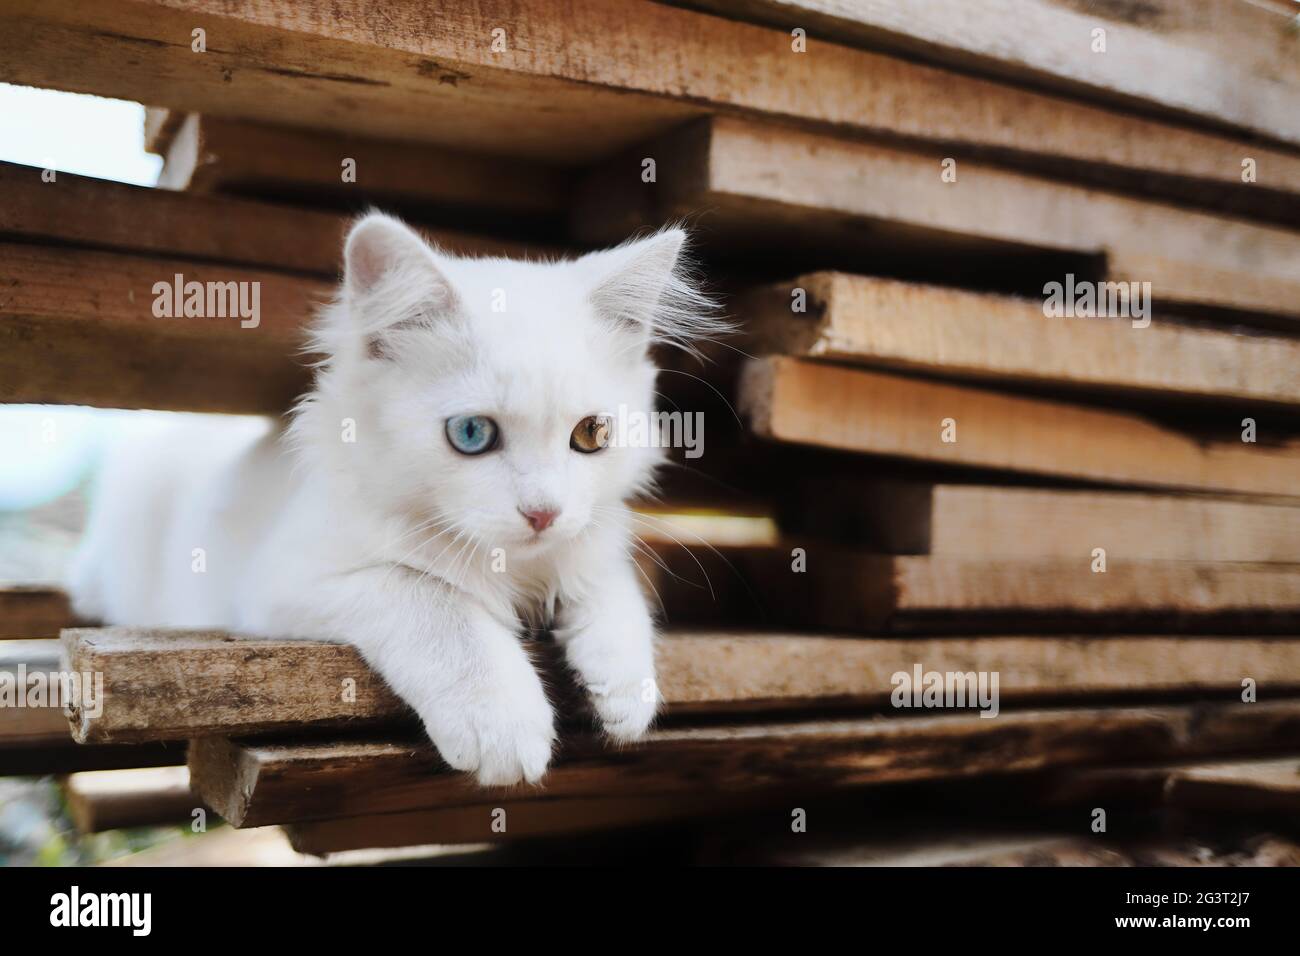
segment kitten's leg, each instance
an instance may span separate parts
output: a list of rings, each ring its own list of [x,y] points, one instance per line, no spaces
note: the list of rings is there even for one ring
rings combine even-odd
[[[540,680],[516,634],[490,614],[470,596],[401,566],[362,570],[334,580],[299,607],[317,636],[339,638],[355,645],[401,698],[414,708],[443,759],[455,769],[475,773],[481,785],[497,785],[539,781],[547,766],[555,737],[552,712]],[[286,632],[302,633],[302,621],[285,622]]]
[[[655,682],[653,622],[630,559],[612,566],[591,593],[579,599],[562,602],[553,631],[557,641],[563,648],[568,662],[584,684],[605,730],[616,740],[631,741],[643,736],[653,719],[659,702],[659,693]]]

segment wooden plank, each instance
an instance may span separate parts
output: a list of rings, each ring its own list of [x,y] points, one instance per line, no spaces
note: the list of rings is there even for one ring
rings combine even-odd
[[[790,537],[784,546],[771,548],[659,548],[665,570],[659,586],[668,619],[675,626],[713,626],[854,631],[873,633],[997,633],[999,628],[1030,633],[1122,632],[1229,633],[1241,627],[1268,633],[1291,633],[1300,625],[1300,566],[1129,560],[1108,554],[1105,573],[1093,572],[1090,552],[1071,558],[1008,559],[983,557],[886,556]]]
[[[230,120],[191,113],[184,116],[168,146],[159,186],[202,193],[239,193],[275,197],[290,195],[347,201],[353,207],[366,203],[400,204],[482,213],[508,213],[516,217],[554,216],[566,209],[567,177],[552,167],[427,145],[369,139]],[[344,182],[341,165],[346,158],[354,161],[355,180]]]
[[[696,793],[659,797],[629,797],[549,800],[500,798],[490,803],[366,816],[304,821],[285,827],[292,847],[299,852],[318,855],[365,848],[390,848],[428,844],[480,844],[539,837],[575,836],[612,830],[691,822],[766,805],[775,799],[768,794]]]
[[[56,638],[62,628],[90,624],[76,619],[71,610],[67,596],[61,589],[39,585],[0,584],[0,640],[43,638]]]
[[[1300,811],[1300,758],[1290,757],[1273,760],[1235,761],[1175,768],[1169,774],[1166,786],[1166,799],[1172,805],[1190,809],[1226,811],[1233,813],[1284,813],[1294,818]]]
[[[1272,691],[1300,684],[1300,639],[1229,637],[1016,637],[873,639],[806,635],[669,632],[659,643],[656,678],[669,715],[889,706],[897,672],[911,675],[916,664],[942,672],[999,672],[999,699],[1016,703],[1112,696],[1126,693],[1238,695],[1243,675]],[[303,728],[366,727],[411,721],[406,709],[349,645],[241,639],[219,633],[155,631],[120,627],[66,632],[64,640],[72,669],[104,674],[104,708],[99,718],[73,717],[75,739],[91,743],[244,735]]]
[[[1172,304],[1257,311],[1293,321],[1300,311],[1300,284],[1294,264],[1300,256],[1300,234],[1064,183],[1060,180],[1017,173],[976,159],[958,161],[956,182],[944,182],[941,161],[952,154],[931,148],[910,150],[716,116],[616,160],[592,175],[580,192],[575,214],[578,234],[586,240],[607,240],[644,224],[686,217],[699,222],[716,245],[734,250],[756,247],[757,238],[779,229],[786,252],[806,246],[842,261],[848,249],[871,255],[872,269],[929,254],[953,256],[941,262],[946,274],[966,257],[990,265],[1030,251],[1103,257],[1107,280],[1151,282],[1151,295],[1159,308]],[[653,156],[671,173],[650,184],[640,182],[640,156]],[[1049,277],[1064,283],[1066,268],[1042,266]],[[1159,237],[1159,255],[1151,253],[1152,237]],[[1077,260],[1071,271],[1083,272],[1085,265]]]
[[[233,742],[224,738],[204,738],[192,744],[189,764],[194,788],[225,820],[242,827],[484,804],[508,796],[552,801],[578,798],[699,794],[703,782],[713,792],[753,792],[797,785],[806,791],[924,779],[953,779],[1125,759],[1171,759],[1228,752],[1263,751],[1293,743],[1300,726],[1300,703],[1283,701],[1271,703],[1206,705],[1202,707],[1036,711],[1004,714],[994,721],[971,715],[928,717],[883,717],[838,721],[697,727],[653,731],[647,740],[612,753],[595,740],[571,741],[548,774],[545,789],[480,788],[465,776],[447,772],[430,746],[414,741],[335,741],[289,744]]]
[[[756,436],[773,441],[969,467],[993,468],[1034,475],[1054,475],[1099,482],[1291,497],[1300,486],[1300,445],[1199,440],[1129,413],[868,371],[828,366],[784,357],[748,361],[742,372],[738,405]],[[955,422],[954,441],[944,441],[946,419]]]
[[[311,385],[300,333],[317,305],[326,301],[332,288],[324,281],[225,265],[0,242],[0,268],[7,280],[0,310],[0,400],[8,402],[58,403],[216,412],[280,413]],[[177,274],[183,282],[248,283],[234,288],[258,292],[259,310],[257,317],[158,318],[154,315],[155,283],[174,285]]]
[[[853,542],[870,549],[899,554],[927,554],[946,557],[1025,558],[1080,558],[1099,546],[1124,559],[1214,562],[1300,563],[1300,506],[1202,496],[905,482],[811,481],[802,484],[798,497],[790,499],[787,526],[799,531]]]
[[[1182,326],[1153,314],[1148,327],[1137,327],[1127,318],[1047,317],[1042,301],[840,273],[816,273],[756,289],[738,299],[730,308],[745,320],[743,347],[752,352],[777,353],[889,369],[910,370],[979,381],[1000,381],[1158,397],[1226,398],[1293,406],[1300,404],[1300,343],[1290,339],[1250,336]],[[796,290],[804,290],[803,312],[792,311]]]
[[[30,241],[232,265],[262,270],[294,272],[335,279],[339,271],[344,236],[353,216],[226,197],[201,196],[103,181],[59,172],[54,183],[41,182],[41,169],[0,162],[0,189],[6,200],[0,207],[0,239]],[[430,240],[457,254],[519,256],[531,251],[552,251],[452,230],[424,228]]]
[[[1,8],[0,57],[7,81],[114,96],[212,115],[304,127],[385,139],[422,141],[574,165],[597,161],[711,110],[772,117],[851,132],[945,143],[950,155],[981,151],[1068,168],[1071,175],[1119,176],[1152,189],[1171,188],[1200,202],[1246,203],[1266,213],[1300,185],[1300,159],[1281,150],[1250,146],[1264,173],[1255,185],[1240,182],[1242,144],[1229,137],[1187,129],[848,47],[818,42],[809,54],[793,53],[789,33],[712,17],[659,4],[570,0],[559,17],[550,0],[452,0],[432,10],[418,0],[389,3],[379,18],[363,0],[104,0],[89,9],[73,0],[6,0]],[[191,29],[200,21],[208,24],[208,50],[197,56],[191,49]],[[505,29],[503,50],[492,30]]]
[[[202,801],[190,789],[188,768],[182,766],[98,771],[87,771],[71,774],[62,780],[61,787],[69,813],[78,832],[88,834],[133,827],[190,825],[194,810],[203,809]]]
[[[1294,64],[1294,5],[1284,2],[1237,0],[1190,4],[1178,0],[1098,5],[1079,0],[979,0],[955,5],[938,0],[693,0],[691,4],[789,29],[799,27],[832,40],[894,50],[958,69],[969,69],[1129,107],[1184,115],[1248,130],[1263,136],[1300,144],[1300,123],[1293,107],[1300,71]],[[1093,30],[1105,30],[1106,48],[1102,54],[1093,49]]]
[[[7,641],[0,645],[0,748],[5,749],[65,745],[70,742],[68,722],[63,712],[59,683],[48,680],[50,674],[57,673],[60,667],[60,642],[52,639],[20,639]],[[31,701],[27,695],[28,687],[41,695],[39,701]]]

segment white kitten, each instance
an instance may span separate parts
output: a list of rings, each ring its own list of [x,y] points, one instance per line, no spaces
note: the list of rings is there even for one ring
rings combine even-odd
[[[346,242],[343,292],[317,323],[316,346],[328,357],[286,432],[257,419],[200,420],[120,446],[107,464],[70,585],[78,611],[106,622],[148,626],[212,626],[258,636],[350,641],[419,715],[444,760],[489,785],[538,780],[546,768],[554,742],[553,712],[519,638],[523,626],[550,626],[611,737],[628,741],[644,734],[656,710],[651,619],[630,553],[627,498],[648,486],[659,453],[652,447],[601,447],[607,415],[652,413],[656,372],[647,355],[652,341],[683,343],[716,329],[706,300],[685,280],[679,258],[685,235],[676,229],[563,264],[447,257],[393,218],[373,213],[356,224]]]

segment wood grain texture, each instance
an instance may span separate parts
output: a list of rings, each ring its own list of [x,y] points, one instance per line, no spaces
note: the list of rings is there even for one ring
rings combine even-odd
[[[799,495],[791,497],[783,522],[792,529],[891,553],[998,559],[1027,558],[1079,558],[1100,547],[1124,560],[1275,563],[1300,564],[1300,503],[1287,504],[1196,495],[1042,489],[1024,487],[891,482],[855,482],[813,479],[801,485]]]
[[[72,613],[67,595],[58,588],[36,585],[30,585],[0,585],[0,640],[19,639],[56,638],[62,628],[88,624],[92,622],[78,621]]]
[[[1293,106],[1300,79],[1295,60],[1297,41],[1289,24],[1295,13],[1289,4],[1223,0],[1190,4],[1169,0],[1132,4],[1094,4],[1081,0],[977,0],[956,5],[937,0],[692,0],[692,5],[787,28],[800,27],[828,39],[893,49],[934,62],[1115,103],[1119,106],[1182,114],[1300,144],[1300,124]],[[1104,29],[1107,43],[1104,54],[1092,50],[1093,30]]]
[[[200,799],[190,790],[188,769],[182,766],[98,771],[85,771],[71,774],[62,780],[61,787],[68,812],[78,832],[87,834],[132,827],[190,825],[194,810],[204,808]]]
[[[1016,558],[876,554],[792,535],[778,547],[661,548],[664,573],[658,586],[669,622],[678,627],[737,627],[894,633],[1060,633],[1229,633],[1242,628],[1256,628],[1262,633],[1292,633],[1300,626],[1300,565],[1128,560],[1108,554],[1105,572],[1094,572],[1091,552],[1070,558]]]
[[[483,807],[505,798],[557,800],[617,796],[648,797],[698,793],[705,780],[710,790],[737,793],[796,786],[810,790],[928,779],[949,779],[1118,760],[1171,759],[1240,751],[1260,752],[1293,743],[1300,726],[1300,703],[1284,702],[1161,708],[1031,711],[985,720],[976,716],[882,717],[852,720],[718,726],[653,731],[645,741],[612,752],[596,741],[572,741],[553,766],[542,789],[480,788],[464,775],[447,772],[432,749],[423,743],[363,740],[276,744],[243,743],[208,737],[192,744],[189,763],[192,784],[208,804],[234,826],[243,827],[452,807]]]
[[[1233,813],[1270,813],[1285,814],[1291,818],[1300,813],[1300,758],[1288,757],[1274,760],[1233,761],[1176,768],[1169,772],[1165,786],[1166,800],[1172,805],[1191,809],[1221,811]]]
[[[809,245],[822,250],[858,249],[885,260],[923,255],[982,256],[991,262],[1038,252],[1104,257],[1108,280],[1149,282],[1157,308],[1172,304],[1256,311],[1294,320],[1300,313],[1300,284],[1294,264],[1300,256],[1300,233],[1194,211],[1008,170],[977,159],[959,159],[954,182],[944,182],[942,161],[953,154],[938,148],[906,149],[717,116],[674,133],[645,150],[619,158],[592,175],[579,194],[574,224],[583,239],[609,240],[636,226],[684,217],[706,224],[717,242],[751,247],[763,230],[780,230],[787,246]],[[673,172],[650,184],[640,182],[640,155],[652,155]]]
[[[42,183],[40,168],[0,162],[0,188],[6,199],[0,206],[0,238],[10,242],[27,241],[245,267],[258,270],[303,273],[335,281],[339,273],[344,236],[353,216],[228,197],[203,196],[104,181],[60,172],[54,183]],[[552,251],[446,229],[422,229],[431,240],[457,254],[522,256],[532,251]]]
[[[1300,343],[1290,339],[1243,335],[1182,326],[1152,314],[1149,327],[1138,328],[1127,318],[1047,317],[1042,301],[841,273],[815,273],[757,289],[739,298],[731,309],[744,319],[744,347],[751,352],[784,354],[879,368],[917,371],[979,381],[1000,381],[1158,397],[1226,398],[1293,406],[1300,404]],[[804,291],[803,313],[791,310],[797,290]]]
[[[1293,638],[1203,637],[1015,637],[871,639],[774,633],[690,632],[666,634],[658,647],[657,678],[669,715],[888,706],[898,672],[912,675],[915,665],[939,672],[999,672],[999,694],[1008,702],[1067,700],[1135,693],[1236,695],[1246,675],[1271,692],[1300,685],[1300,640]],[[349,645],[241,639],[217,633],[108,628],[67,631],[63,640],[73,668],[104,674],[105,704],[98,719],[76,714],[71,727],[77,740],[94,743],[245,735],[298,729],[412,723],[414,718]],[[549,672],[558,665],[544,654]]]
[[[789,32],[724,20],[653,3],[568,0],[560,10],[549,0],[441,3],[436,10],[417,0],[388,3],[379,17],[361,0],[103,0],[91,8],[68,0],[6,0],[0,54],[9,81],[119,97],[211,115],[303,126],[378,138],[424,141],[568,164],[596,161],[711,110],[765,116],[848,131],[945,143],[960,154],[990,151],[1032,161],[1067,161],[1074,175],[1123,173],[1135,181],[1199,186],[1181,193],[1207,201],[1243,201],[1267,206],[1265,190],[1295,194],[1300,161],[1283,151],[1252,146],[1269,177],[1249,187],[1240,182],[1241,143],[1223,135],[1201,132],[835,44],[817,43],[809,54],[793,53]],[[207,52],[193,54],[189,33],[199,21],[210,24]],[[505,29],[505,50],[493,48],[493,29]],[[121,70],[124,58],[139,68]]]
[[[1300,446],[1201,441],[1128,413],[867,371],[828,366],[782,357],[749,361],[742,373],[738,404],[756,435],[769,440],[954,465],[1002,469],[1025,474],[1061,476],[1107,483],[1292,497],[1300,486]],[[956,422],[955,441],[943,441],[945,419]]]
[[[202,193],[249,193],[271,196],[288,194],[331,197],[356,202],[362,197],[369,201],[508,213],[518,216],[556,215],[565,207],[567,179],[551,167],[407,142],[381,141],[190,114],[183,117],[167,146],[166,159],[159,186]],[[344,182],[341,165],[345,158],[355,161],[356,180]]]
[[[332,287],[323,281],[234,266],[0,242],[0,267],[7,279],[0,302],[0,401],[219,412],[280,413],[309,387],[311,378],[304,354],[304,329],[317,307],[327,301]],[[177,274],[186,282],[249,284],[233,287],[257,291],[260,301],[257,327],[243,328],[241,317],[161,318],[154,315],[155,283],[175,284]]]

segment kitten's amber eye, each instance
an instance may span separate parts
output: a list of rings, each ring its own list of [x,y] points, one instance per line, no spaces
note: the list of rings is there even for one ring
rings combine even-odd
[[[572,431],[570,445],[573,450],[586,454],[594,453],[603,449],[609,444],[613,424],[608,416],[588,416],[580,421]]]

